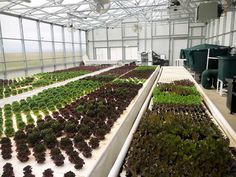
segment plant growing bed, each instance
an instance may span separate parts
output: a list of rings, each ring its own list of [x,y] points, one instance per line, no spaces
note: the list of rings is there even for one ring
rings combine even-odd
[[[201,97],[193,86],[194,84],[187,80],[183,80],[168,84],[162,84],[153,91],[153,106],[151,111],[147,111],[141,120],[138,129],[134,135],[125,162],[123,171],[120,176],[175,176],[204,177],[208,176],[217,177],[235,176],[235,159],[230,152],[229,141],[222,133],[216,124],[212,121],[201,102]],[[197,97],[188,97],[191,95],[195,95]],[[180,97],[185,101],[181,101]],[[189,102],[186,98],[190,100]]]
[[[146,79],[150,77],[150,76],[156,68],[155,66],[138,66],[140,67],[136,67],[135,69],[128,73],[122,76],[123,79],[131,78]]]
[[[105,76],[103,75],[108,76],[116,76],[114,77],[120,76],[127,73],[128,72],[136,68],[138,66],[133,65],[133,66],[126,65],[121,67],[120,67],[113,70],[112,70],[105,72],[104,72],[99,75]]]
[[[32,90],[36,88],[45,86],[58,82],[73,78],[90,73],[96,71],[97,71],[105,68],[109,66],[78,66],[80,67],[68,68],[70,69],[59,70],[51,72],[35,74],[35,75],[23,78],[19,78],[7,80],[0,79],[0,99],[5,98],[26,92]]]
[[[33,118],[29,115],[42,113],[34,124],[30,123],[15,133],[14,138],[15,142],[12,149],[13,152],[9,151],[9,162],[18,167],[14,173],[22,173],[23,166],[29,165],[33,167],[32,174],[40,177],[44,171],[49,168],[53,169],[55,176],[61,176],[69,169],[80,175],[94,173],[90,171],[92,167],[98,164],[98,160],[106,151],[111,141],[112,135],[117,132],[117,128],[119,128],[119,117],[122,117],[121,121],[125,121],[125,117],[132,113],[130,109],[135,110],[133,100],[139,92],[139,96],[135,102],[140,103],[140,94],[145,99],[143,92],[149,92],[143,88],[139,91],[143,84],[139,83],[118,83],[108,82],[107,78],[103,79],[99,78],[92,78],[92,80],[83,80],[70,83],[64,87],[56,88],[46,91],[27,99],[11,105],[5,105],[3,114],[7,114],[10,120],[19,113],[28,115],[26,116],[27,122],[31,122]],[[5,140],[4,146],[12,147],[11,141]],[[149,85],[154,79],[157,74],[157,70],[152,78],[148,80]],[[143,86],[149,87],[146,82]],[[50,174],[50,170],[44,173]],[[1,166],[4,165],[4,161],[2,161]],[[77,88],[75,93],[73,88]],[[94,90],[92,93],[88,89]],[[87,96],[79,97],[85,94]],[[43,98],[48,99],[40,101]],[[9,136],[13,135],[9,133]]]
[[[31,96],[33,97],[28,97],[19,101],[15,101],[11,104],[4,104],[4,114],[2,114],[2,110],[0,108],[0,119],[3,122],[2,117],[5,116],[5,129],[3,130],[1,121],[0,122],[1,127],[0,131],[1,135],[4,132],[7,136],[11,137],[14,133],[14,129],[23,129],[26,124],[34,124],[35,119],[41,119],[45,115],[49,115],[49,113],[59,109],[67,104],[84,95],[96,89],[110,81],[114,79],[114,76],[106,75],[102,76],[98,76],[88,77],[81,80],[74,81],[62,86],[51,88],[44,90],[36,95]],[[116,73],[120,69],[116,68],[111,70],[111,73],[114,69]],[[15,128],[13,124],[15,118]],[[120,67],[123,72],[123,67]],[[24,118],[27,121],[23,121]],[[32,114],[34,117],[33,119]],[[126,69],[127,71],[127,66]]]

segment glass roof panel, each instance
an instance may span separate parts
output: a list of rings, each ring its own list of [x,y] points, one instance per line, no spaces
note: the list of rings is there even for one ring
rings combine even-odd
[[[30,9],[26,9],[16,10],[12,9],[10,10],[18,14],[22,14],[28,11]]]
[[[11,3],[7,2],[0,2],[0,8],[1,8]]]
[[[73,0],[65,0],[61,3],[64,5],[69,4],[73,4],[83,2],[83,0],[75,0],[77,1]]]
[[[32,17],[37,19],[64,25],[68,24],[72,19],[66,14],[69,12],[79,17],[80,18],[73,18],[74,23],[77,23],[84,28],[92,28],[96,26],[104,25],[104,22],[111,24],[125,20],[123,19],[132,21],[134,17],[134,19],[140,18],[142,20],[148,20],[165,18],[166,19],[171,17],[167,10],[169,0],[110,0],[111,2],[110,9],[106,13],[102,14],[95,12],[96,7],[90,8],[90,2],[94,2],[96,0],[31,0],[31,3],[22,2],[19,0],[11,0],[4,0],[9,2],[2,2],[0,1],[0,8],[10,4],[10,9],[5,8],[2,12],[7,12]],[[186,8],[196,7],[196,3],[192,3],[191,6],[187,3],[186,7],[182,7],[182,9]],[[195,15],[193,10],[192,16]]]
[[[84,10],[89,9],[89,4],[83,4],[85,5],[81,5],[77,10],[77,11],[81,11]]]
[[[20,9],[18,10],[24,9],[28,8],[27,7],[20,5],[16,5],[14,6],[9,9],[14,10]]]
[[[45,11],[49,13],[53,13],[62,9],[64,8],[60,7],[46,7],[48,8],[44,8],[41,10]]]
[[[29,3],[24,2],[20,4],[22,4],[30,7],[35,7],[40,6],[48,2],[47,0],[31,0],[31,2]]]

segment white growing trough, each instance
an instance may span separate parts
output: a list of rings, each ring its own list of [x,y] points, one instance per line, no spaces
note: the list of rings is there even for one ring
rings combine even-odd
[[[99,149],[93,150],[91,158],[83,158],[81,155],[80,157],[84,159],[85,164],[81,170],[76,170],[73,164],[69,162],[68,157],[64,152],[62,152],[65,157],[64,166],[60,167],[55,166],[49,155],[49,150],[47,150],[46,157],[46,161],[42,164],[38,164],[32,154],[29,157],[29,161],[25,163],[20,162],[16,157],[15,145],[13,145],[13,149],[12,158],[9,160],[5,160],[0,157],[0,167],[1,169],[6,162],[12,163],[16,176],[23,176],[23,168],[28,165],[32,166],[33,170],[33,174],[37,177],[41,177],[45,169],[51,168],[54,172],[54,177],[63,177],[65,172],[72,171],[79,177],[103,177],[107,176],[121,149],[139,112],[149,93],[153,85],[157,78],[159,71],[159,66],[156,69],[143,85],[143,86],[127,108],[123,113],[117,120],[111,130],[110,133],[105,136],[105,140],[100,142]]]

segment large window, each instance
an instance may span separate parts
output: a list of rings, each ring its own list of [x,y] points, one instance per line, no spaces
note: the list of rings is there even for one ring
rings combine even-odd
[[[65,42],[72,42],[72,33],[68,28],[64,28],[65,40]]]
[[[64,65],[72,66],[72,62],[76,67],[76,63],[80,62],[82,55],[86,55],[86,36],[84,31],[76,30],[71,30],[67,28],[57,25],[41,22],[36,21],[13,16],[4,15],[0,14],[1,34],[0,42],[3,42],[3,47],[0,47],[0,75],[4,72],[17,70],[23,70],[37,67],[40,68],[45,66]]]
[[[25,41],[25,46],[26,56],[27,62],[27,66],[31,68],[34,67],[40,67],[41,65],[41,63],[39,57],[39,42],[37,41]]]
[[[51,31],[51,25],[46,23],[40,23],[41,40],[44,41],[51,41],[52,40]]]
[[[11,38],[20,39],[21,37],[20,33],[19,18],[5,15],[0,15],[1,26],[2,30],[2,37],[5,38]]]
[[[4,50],[5,54],[5,58],[6,62],[15,61],[22,61],[23,59],[22,48],[22,44],[20,40],[3,39]]]
[[[74,34],[74,43],[80,43],[80,31],[74,31],[73,36]]]
[[[23,25],[24,37],[24,39],[37,40],[38,40],[38,34],[37,25],[36,21],[24,19],[22,21]]]
[[[84,31],[81,31],[81,43],[86,43],[86,35]]]
[[[63,41],[62,34],[62,27],[60,26],[54,25],[54,41],[62,42]]]

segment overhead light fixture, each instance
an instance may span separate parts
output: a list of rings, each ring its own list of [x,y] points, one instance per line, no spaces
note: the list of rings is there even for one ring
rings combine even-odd
[[[169,8],[173,8],[175,12],[176,11],[179,9],[177,7],[181,5],[181,3],[177,0],[171,0],[170,3],[170,4]]]

